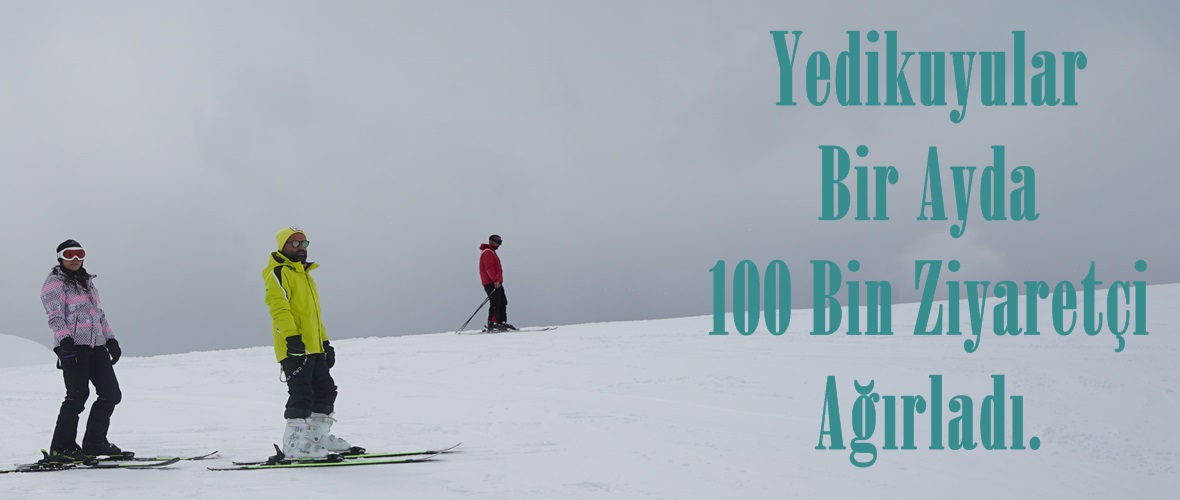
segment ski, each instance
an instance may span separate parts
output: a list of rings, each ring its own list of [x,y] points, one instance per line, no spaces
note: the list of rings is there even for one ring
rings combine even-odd
[[[366,453],[352,454],[346,453],[341,456],[351,459],[358,458],[363,458],[367,459],[374,458],[379,458],[400,457],[418,455],[434,455],[452,453],[455,448],[459,447],[462,443],[461,442],[451,446],[435,450],[417,451],[389,452]]]
[[[159,468],[174,464],[182,460],[179,458],[174,457],[165,460],[155,461],[107,462],[100,462],[94,465],[82,465],[81,469],[140,469]]]
[[[218,450],[204,455],[186,456],[177,457],[175,456],[159,456],[145,457],[137,456],[132,452],[127,452],[117,455],[89,455],[88,458],[100,463],[129,462],[160,462],[189,461],[204,460],[213,458],[217,458]],[[16,468],[25,468],[43,465],[44,461],[33,463],[16,464]],[[78,465],[88,465],[84,463]]]
[[[514,330],[494,330],[490,331],[486,330],[472,330],[460,332],[462,334],[470,335],[489,334],[494,334],[508,332],[537,332],[553,330],[557,329],[557,326],[551,326],[549,327],[527,327]]]
[[[159,456],[145,457],[135,456],[133,452],[127,452],[117,455],[95,455],[87,457],[100,463],[123,462],[165,462],[175,459],[179,461],[193,461],[217,458],[218,450],[204,455],[199,455],[183,457],[165,456]],[[41,463],[25,463],[23,464],[16,464],[16,467],[34,467]]]
[[[28,464],[5,470],[0,470],[0,474],[9,473],[32,472],[45,472],[71,470],[112,469],[154,469],[168,466],[179,462],[180,458],[173,458],[168,460],[153,462],[140,461],[116,462],[101,462],[94,464],[70,463],[40,463]]]
[[[162,456],[140,457],[130,453],[126,453],[119,455],[100,455],[92,457],[102,462],[110,462],[133,461],[143,462],[166,461],[174,458],[183,461],[196,461],[217,458],[218,450],[204,455],[186,456]]]
[[[351,466],[414,463],[429,461],[440,455],[438,453],[428,455],[397,458],[347,458],[337,455],[329,458],[309,460],[283,460],[271,461],[249,465],[245,465],[230,467],[208,467],[208,470],[217,471],[252,470],[294,468],[325,467]]]
[[[358,452],[344,452],[339,454],[342,458],[349,459],[362,459],[389,458],[422,455],[436,455],[454,452],[452,451],[463,443],[459,443],[448,447],[435,450],[414,451],[392,452],[381,452],[371,453],[362,451]],[[233,465],[256,465],[268,463],[267,461],[245,462],[240,462],[234,461]],[[313,462],[322,461],[325,459],[287,459],[284,461],[295,462]]]

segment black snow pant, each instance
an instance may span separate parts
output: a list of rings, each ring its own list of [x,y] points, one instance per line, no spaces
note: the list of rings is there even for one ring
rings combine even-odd
[[[485,291],[490,297],[490,304],[488,320],[489,325],[496,323],[507,323],[506,307],[508,303],[503,284],[497,289],[494,284],[486,284],[484,287]]]
[[[101,444],[106,442],[111,416],[116,406],[121,400],[121,391],[111,361],[110,354],[105,346],[78,346],[76,357],[60,362],[66,389],[66,396],[60,408],[50,448],[55,451],[61,451],[77,448],[77,435],[80,415],[85,408],[85,404],[89,396],[89,385],[93,383],[97,397],[90,411],[82,444],[91,443]]]
[[[310,417],[312,412],[330,414],[334,411],[334,405],[337,395],[337,388],[331,375],[325,354],[319,353],[284,359],[281,364],[287,380],[289,398],[287,402],[284,418],[289,419]]]

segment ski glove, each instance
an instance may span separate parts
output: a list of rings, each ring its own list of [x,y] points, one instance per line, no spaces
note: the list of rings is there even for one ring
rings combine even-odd
[[[295,335],[286,338],[287,350],[287,357],[298,356],[303,356],[307,354],[305,346],[300,335]]]
[[[328,368],[332,368],[335,363],[335,353],[334,349],[330,344],[328,340],[323,341],[323,349],[326,357],[326,361]]]
[[[70,337],[66,337],[60,341],[60,345],[53,349],[58,356],[62,364],[78,364],[77,351],[75,344],[74,339]]]
[[[121,356],[121,349],[117,340],[112,338],[106,341],[105,345],[110,355],[112,365],[117,363]]]

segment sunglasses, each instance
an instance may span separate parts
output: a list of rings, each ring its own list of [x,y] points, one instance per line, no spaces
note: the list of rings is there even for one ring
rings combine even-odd
[[[502,244],[503,239],[494,239],[490,241],[497,244]]]
[[[85,258],[86,254],[85,250],[79,247],[71,247],[64,249],[58,253],[58,258],[64,260],[81,260]]]
[[[302,247],[305,248],[309,247],[310,243],[310,241],[309,240],[305,240],[301,241],[295,240],[297,241],[292,241],[288,243],[296,249],[300,248],[300,244],[302,243]]]

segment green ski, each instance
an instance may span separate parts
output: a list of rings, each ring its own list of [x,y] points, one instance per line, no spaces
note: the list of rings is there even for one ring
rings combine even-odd
[[[348,458],[336,456],[325,459],[319,459],[308,461],[289,461],[283,460],[230,467],[208,467],[209,470],[218,471],[275,469],[294,468],[327,467],[414,463],[429,461],[437,457],[440,453],[430,454],[430,455],[396,458]]]
[[[454,452],[452,451],[463,443],[459,443],[449,447],[433,450],[413,451],[391,452],[374,452],[376,453],[360,452],[355,453],[347,452],[338,453],[340,456],[346,459],[362,459],[385,458],[402,457],[420,455],[434,455]],[[255,465],[268,463],[268,461],[242,462],[234,461],[233,465]],[[323,461],[323,459],[288,459],[284,461],[312,462]],[[354,450],[359,450],[359,448],[354,448]]]

